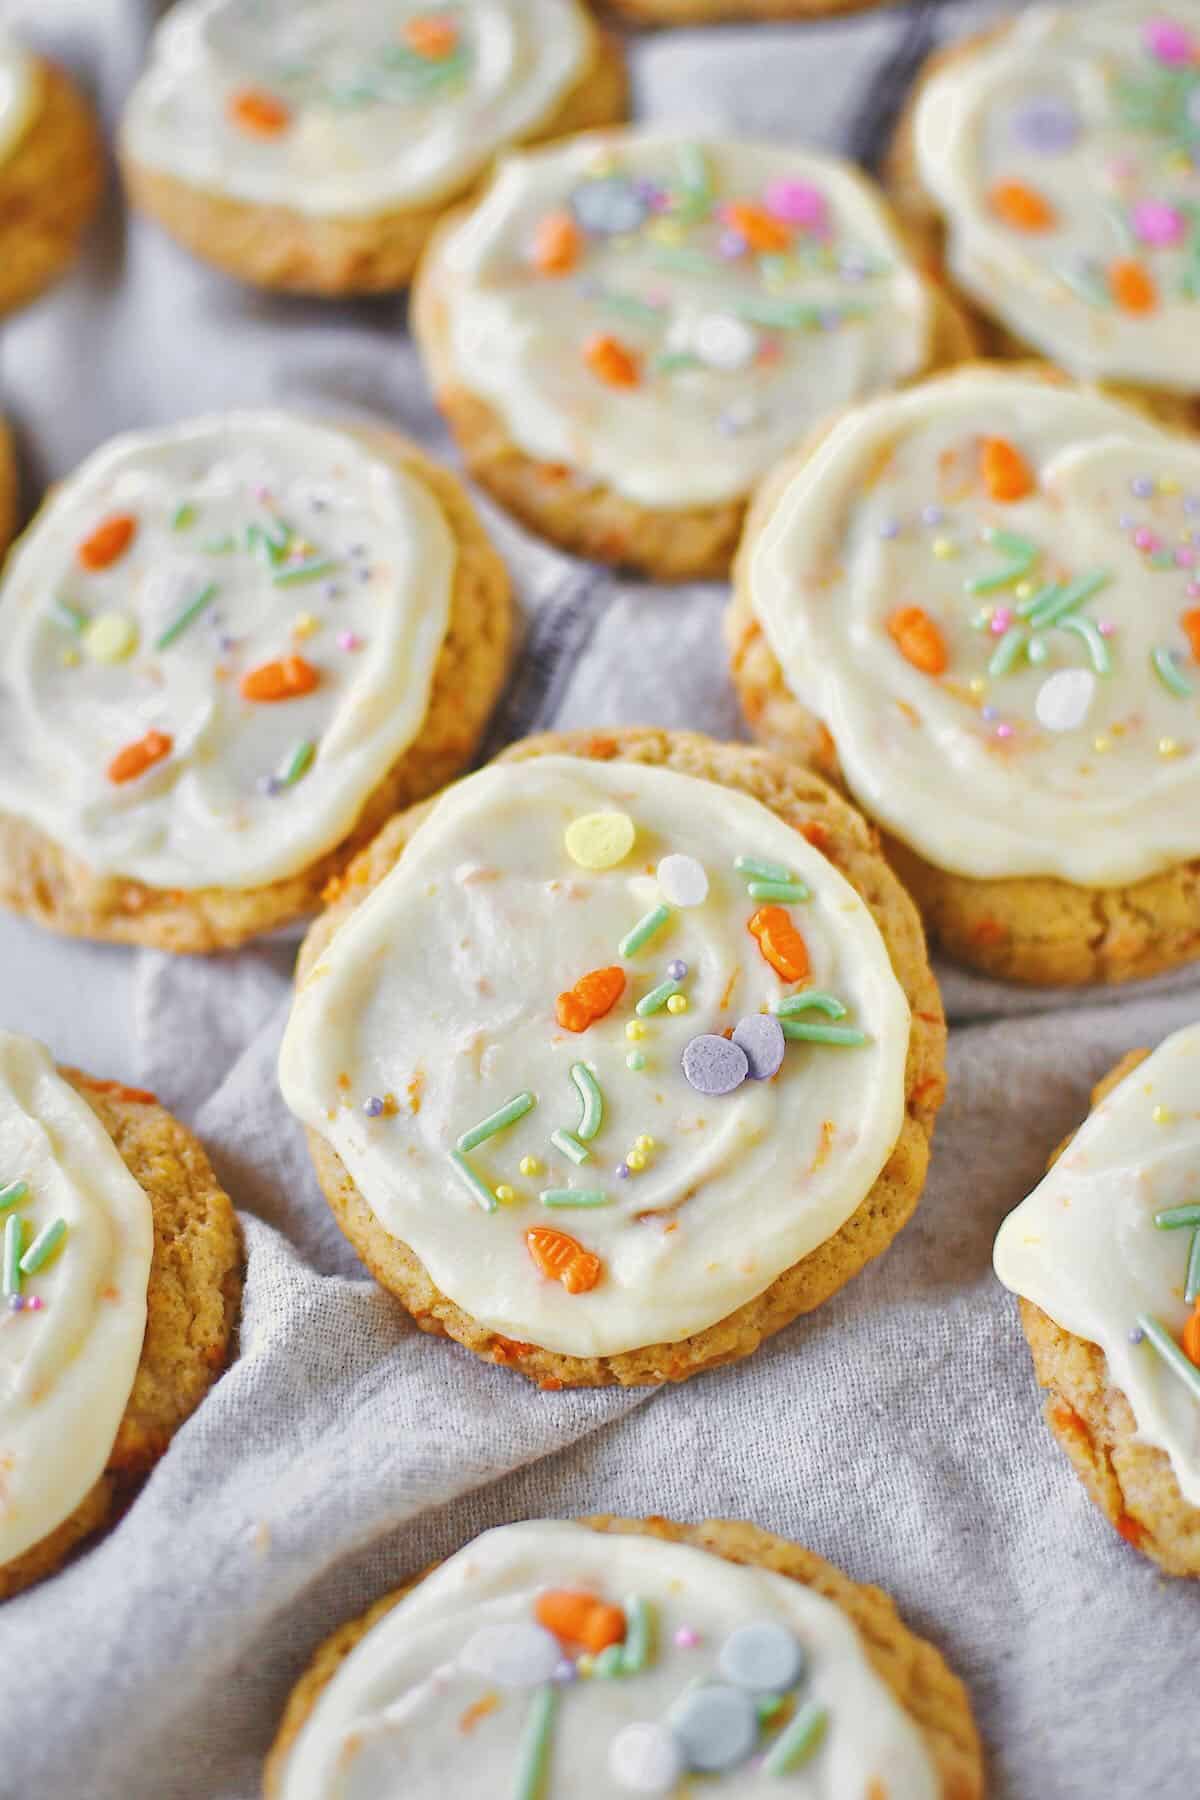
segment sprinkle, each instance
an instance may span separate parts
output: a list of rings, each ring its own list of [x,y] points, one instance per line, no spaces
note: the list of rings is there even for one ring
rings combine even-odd
[[[846,1016],[847,1008],[835,995],[819,990],[807,990],[802,993],[789,996],[781,1000],[775,1008],[776,1016],[787,1017],[806,1011],[817,1010],[836,1020]]]
[[[626,1055],[626,1065],[632,1072],[642,1072],[646,1066],[646,1056],[641,1050],[633,1050]]]
[[[591,372],[600,380],[610,386],[622,388],[632,388],[641,384],[640,361],[637,352],[626,346],[617,338],[608,334],[595,334],[584,345],[584,359]]]
[[[107,612],[96,617],[83,631],[83,647],[94,660],[104,664],[114,664],[124,660],[137,648],[138,630],[135,622],[126,615],[118,612]]]
[[[1139,1327],[1135,1327],[1126,1334],[1129,1342],[1134,1345],[1138,1345],[1145,1341],[1145,1332]]]
[[[572,989],[559,994],[556,1001],[556,1020],[564,1029],[579,1033],[607,1014],[622,996],[626,983],[625,973],[618,965],[589,972],[578,980]]]
[[[1177,739],[1169,737],[1163,737],[1158,740],[1157,748],[1159,755],[1165,758],[1172,758],[1180,753],[1181,747]]]
[[[468,1152],[525,1116],[536,1105],[536,1099],[532,1091],[524,1090],[513,1097],[501,1107],[461,1135],[457,1140],[457,1150]]]
[[[660,904],[644,915],[619,943],[619,953],[624,957],[632,957],[664,927],[672,915],[670,907]]]
[[[641,1134],[635,1141],[634,1148],[644,1154],[649,1154],[656,1149],[656,1141],[651,1135]]]
[[[786,1047],[784,1035],[777,1018],[764,1014],[752,1014],[740,1020],[734,1030],[731,1041],[742,1051],[747,1060],[747,1078],[753,1080],[767,1080],[772,1078],[782,1065]]]
[[[1158,646],[1151,653],[1151,663],[1161,683],[1170,693],[1179,698],[1188,698],[1194,691],[1193,684],[1183,672],[1173,651],[1166,646]]]
[[[351,630],[341,630],[337,636],[337,645],[343,652],[355,652],[363,649],[365,640],[357,633]]]
[[[683,981],[689,972],[687,963],[680,959],[675,959],[667,965],[667,974],[672,980]]]
[[[496,1210],[497,1206],[496,1196],[484,1181],[478,1176],[465,1157],[458,1149],[448,1152],[449,1161],[463,1183],[484,1212],[490,1214]]]
[[[746,1080],[749,1073],[749,1060],[745,1051],[733,1041],[715,1034],[702,1034],[692,1039],[685,1048],[682,1059],[682,1068],[685,1078],[696,1091],[709,1096],[721,1096],[732,1092]]]
[[[1028,233],[1040,233],[1050,229],[1056,224],[1056,214],[1050,202],[1035,189],[1017,180],[1006,180],[994,184],[988,196],[991,207],[1001,220],[1013,229]]]
[[[807,946],[784,908],[778,905],[765,905],[759,907],[747,923],[747,929],[758,943],[762,956],[784,981],[793,982],[803,980],[810,970]]]
[[[243,88],[231,94],[227,103],[227,111],[231,122],[249,135],[261,137],[274,137],[287,130],[291,122],[291,112],[282,100],[265,90],[254,88]]]
[[[813,231],[825,231],[828,221],[828,205],[822,190],[809,183],[780,176],[767,182],[764,197],[768,211],[777,218]]]
[[[385,1102],[381,1096],[369,1096],[363,1103],[363,1111],[366,1116],[373,1118],[381,1116],[385,1109]]]
[[[803,1041],[843,1047],[860,1047],[870,1041],[868,1035],[859,1029],[850,1026],[803,1021],[788,1017],[779,1021],[784,1037],[791,1041]]]
[[[581,183],[572,193],[570,203],[575,218],[586,233],[597,236],[619,236],[636,231],[646,218],[647,206],[644,200],[623,176],[604,176]]]
[[[5,1225],[2,1257],[0,1261],[0,1292],[7,1296],[14,1296],[20,1293],[22,1282],[20,1265],[25,1226],[23,1218],[18,1213],[10,1213]]]
[[[618,1790],[644,1795],[667,1796],[675,1793],[685,1768],[682,1752],[668,1726],[656,1722],[635,1721],[622,1727],[611,1740],[608,1752],[608,1772]]]
[[[634,821],[623,811],[609,811],[581,815],[570,822],[564,834],[564,845],[568,855],[577,865],[596,871],[614,867],[622,862],[633,848],[636,836]]]
[[[828,1722],[828,1710],[810,1701],[802,1706],[777,1738],[764,1759],[763,1771],[772,1776],[787,1774],[807,1761],[819,1746],[825,1734]]]
[[[688,998],[682,993],[676,993],[669,996],[666,1003],[666,1009],[670,1015],[678,1015],[688,1011]]]
[[[132,514],[116,514],[102,521],[77,547],[77,558],[82,567],[91,572],[96,572],[108,567],[122,556],[132,542],[138,528],[137,520]]]
[[[1027,496],[1034,488],[1034,478],[1028,464],[1017,448],[1004,438],[990,437],[983,440],[981,448],[981,475],[989,497],[998,502],[1011,503]]]
[[[1152,1109],[1152,1121],[1157,1124],[1166,1124],[1172,1122],[1174,1116],[1169,1108],[1159,1104]]]
[[[627,1039],[634,1041],[645,1039],[647,1027],[640,1021],[635,1019],[626,1024],[625,1033]]]
[[[328,574],[338,567],[337,560],[323,554],[281,567],[272,574],[272,583],[278,586],[291,586],[301,584]],[[360,571],[360,580],[369,575],[369,571]]]
[[[958,546],[953,539],[945,537],[939,537],[933,540],[931,547],[932,553],[940,560],[949,560],[958,554]]]
[[[624,1675],[640,1674],[653,1659],[654,1637],[656,1614],[651,1602],[638,1594],[625,1600],[626,1634],[622,1652],[621,1668]]]
[[[804,883],[798,881],[782,882],[756,881],[749,882],[747,891],[751,899],[762,901],[772,901],[787,904],[800,903],[810,898],[810,891]]]
[[[1092,620],[1082,616],[1070,616],[1059,620],[1060,628],[1080,637],[1086,645],[1093,669],[1098,675],[1109,675],[1112,671],[1112,658],[1103,637]]]
[[[601,1090],[591,1069],[581,1061],[571,1065],[570,1074],[579,1094],[581,1105],[581,1115],[576,1130],[576,1138],[584,1144],[592,1141],[600,1129],[604,1115],[604,1104]]]
[[[542,1165],[538,1158],[527,1155],[522,1158],[519,1165],[519,1171],[523,1176],[530,1177],[538,1175],[541,1171]]]
[[[292,636],[304,640],[311,637],[319,632],[321,628],[321,621],[310,612],[303,612],[296,617],[292,625]]]
[[[81,635],[88,623],[88,615],[79,607],[61,597],[56,596],[53,602],[53,609],[58,623],[76,635]]]
[[[108,765],[106,773],[112,783],[120,785],[138,778],[170,755],[173,748],[173,739],[167,734],[152,728],[142,738],[125,746],[117,752]]]
[[[20,1259],[19,1267],[22,1274],[31,1275],[40,1271],[55,1257],[67,1235],[67,1224],[64,1218],[58,1217],[42,1229]]]
[[[1051,155],[1063,153],[1074,145],[1079,135],[1080,123],[1074,108],[1066,100],[1048,95],[1034,98],[1021,107],[1013,117],[1012,124],[1014,135],[1022,146],[1036,153]]]
[[[773,1621],[764,1620],[745,1624],[735,1629],[723,1644],[718,1659],[721,1674],[734,1685],[761,1694],[776,1693],[794,1686],[803,1676],[806,1661],[804,1650],[792,1631]]]
[[[709,886],[708,877],[701,863],[693,857],[676,852],[661,859],[656,870],[656,878],[664,900],[675,907],[688,908],[702,904],[707,898]]]
[[[1114,301],[1123,310],[1136,315],[1146,314],[1155,310],[1158,303],[1157,289],[1152,276],[1140,263],[1131,259],[1121,259],[1114,263],[1109,271],[1110,285]]]
[[[1180,1348],[1161,1322],[1150,1314],[1140,1314],[1137,1321],[1146,1338],[1171,1370],[1185,1382],[1196,1399],[1200,1401],[1200,1370]]]
[[[549,1188],[541,1191],[538,1198],[543,1206],[554,1209],[573,1208],[596,1208],[610,1203],[610,1198],[604,1190],[594,1189]]]
[[[1180,209],[1165,202],[1150,198],[1137,201],[1133,206],[1132,220],[1135,236],[1143,242],[1156,247],[1168,247],[1178,244],[1186,234],[1187,219]]]
[[[1042,629],[1049,625],[1054,624],[1081,605],[1110,580],[1108,571],[1095,571],[1074,581],[1064,589],[1056,591],[1053,597],[1038,596],[1029,605],[1028,613],[1024,614],[1024,607],[1018,609],[1027,617],[1033,629]]]
[[[790,870],[783,865],[748,856],[738,856],[734,862],[734,867],[737,872],[755,879],[770,882],[785,884],[791,883],[794,879]]]
[[[496,1187],[494,1191],[496,1200],[500,1205],[505,1206],[513,1204],[516,1198],[515,1190],[510,1185],[502,1184]]]
[[[551,1738],[558,1702],[558,1691],[553,1685],[546,1685],[535,1694],[531,1702],[518,1749],[517,1769],[512,1790],[513,1800],[543,1800],[548,1769]]]
[[[700,1773],[716,1773],[735,1768],[751,1754],[758,1738],[758,1723],[753,1701],[746,1691],[712,1681],[686,1690],[672,1708],[669,1717],[670,1729],[683,1750],[689,1768]]]
[[[631,1174],[638,1174],[644,1171],[647,1166],[647,1158],[645,1154],[635,1148],[628,1153],[624,1165]]]
[[[550,1143],[577,1166],[589,1160],[590,1152],[585,1145],[569,1132],[561,1129],[557,1129],[551,1133]]]
[[[1148,51],[1160,61],[1171,67],[1185,66],[1192,60],[1194,52],[1191,35],[1184,26],[1169,18],[1161,17],[1148,21],[1143,27],[1143,40]]]
[[[170,523],[172,531],[182,531],[188,529],[195,523],[197,516],[197,509],[192,503],[184,502],[177,506],[172,515]]]
[[[1188,1304],[1193,1304],[1200,1293],[1200,1230],[1196,1230],[1192,1238],[1185,1280],[1185,1299]],[[1189,1360],[1197,1360],[1190,1357]]]
[[[587,1251],[573,1238],[559,1230],[545,1226],[537,1226],[526,1231],[526,1243],[529,1253],[540,1273],[550,1279],[557,1279],[573,1295],[589,1291],[600,1281],[603,1270],[601,1259],[593,1253]]]
[[[783,222],[761,207],[751,204],[733,202],[724,207],[723,216],[727,224],[744,238],[751,249],[757,252],[780,252],[788,250],[792,243],[792,233]]]
[[[700,1634],[690,1627],[685,1625],[677,1628],[672,1639],[676,1648],[689,1649],[698,1647],[702,1640]]]
[[[617,1165],[616,1174],[618,1178],[624,1180],[629,1178],[631,1174],[630,1167],[626,1162],[622,1161]]]
[[[1000,569],[968,579],[965,584],[966,592],[977,595],[989,593],[1018,582],[1032,568],[1040,553],[1037,545],[1030,540],[1017,534],[997,529],[990,529],[984,533],[985,539],[1010,557],[1011,561]],[[1017,609],[1024,615],[1027,606],[1031,608],[1032,602],[1027,602]]]
[[[922,508],[921,516],[924,524],[933,527],[942,523],[945,516],[943,508],[936,504],[928,504]]]
[[[946,669],[948,658],[945,642],[937,625],[927,612],[918,606],[909,605],[894,609],[887,622],[887,631],[907,661],[921,672],[933,676],[941,675]]]
[[[679,991],[679,983],[668,979],[657,986],[645,995],[638,1001],[635,1009],[640,1018],[651,1016],[662,1010],[671,996]]]
[[[21,1180],[16,1180],[0,1188],[0,1211],[5,1211],[23,1202],[29,1193],[29,1185],[27,1181]]]
[[[206,585],[193,600],[189,602],[177,616],[164,630],[155,642],[154,649],[160,652],[172,646],[207,608],[218,593],[218,584],[213,582]]]
[[[570,213],[561,210],[546,214],[539,220],[534,233],[531,256],[532,263],[539,273],[548,277],[558,277],[571,272],[579,262],[584,246],[582,235]]]
[[[271,791],[276,792],[282,791],[296,784],[307,772],[315,759],[316,747],[314,740],[306,739],[296,745],[285,764],[275,779],[276,785]]]
[[[1023,625],[1011,625],[1004,633],[987,665],[989,675],[993,677],[1001,677],[1010,672],[1025,646],[1029,634]]]

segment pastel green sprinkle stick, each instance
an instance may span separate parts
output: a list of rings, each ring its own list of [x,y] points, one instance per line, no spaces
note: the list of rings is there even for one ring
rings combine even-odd
[[[1027,619],[1055,600],[1063,591],[1061,583],[1049,583],[1036,590],[1030,597],[1019,602],[1016,609],[1019,618]]]
[[[1006,630],[1000,639],[987,665],[989,676],[1000,677],[1010,672],[1017,660],[1027,640],[1028,634],[1024,626],[1014,625]]]
[[[828,1725],[828,1711],[824,1708],[811,1702],[801,1706],[769,1750],[763,1762],[763,1772],[773,1777],[787,1774],[808,1760],[819,1746]]]
[[[619,941],[619,953],[624,957],[631,957],[662,929],[671,917],[671,910],[666,904],[659,904],[644,915],[630,931]]]
[[[189,603],[165,629],[154,643],[155,650],[161,652],[172,646],[208,607],[218,592],[218,583],[211,582]]]
[[[449,1152],[449,1161],[463,1183],[484,1212],[490,1214],[496,1211],[498,1204],[494,1193],[478,1175],[461,1152],[457,1149]]]
[[[1191,1305],[1200,1293],[1200,1228],[1193,1234],[1190,1250],[1185,1281],[1185,1300]]]
[[[816,328],[822,321],[822,310],[813,304],[764,296],[748,298],[737,305],[737,315],[751,323],[770,329],[799,330]]]
[[[19,1265],[21,1273],[27,1275],[37,1273],[52,1260],[60,1248],[67,1234],[67,1223],[60,1216],[44,1227],[21,1257]]]
[[[653,1658],[656,1617],[654,1609],[649,1601],[640,1595],[633,1595],[625,1601],[626,1635],[622,1649],[621,1666],[623,1675],[634,1675],[642,1672]]]
[[[1112,659],[1107,645],[1095,622],[1085,616],[1067,616],[1058,621],[1059,628],[1080,637],[1086,646],[1094,672],[1104,677],[1112,673]]]
[[[583,1062],[576,1062],[571,1066],[570,1075],[579,1093],[582,1111],[574,1136],[586,1144],[595,1138],[602,1124],[604,1115],[604,1105],[602,1092],[592,1071]]]
[[[550,1140],[551,1144],[577,1166],[589,1160],[590,1152],[585,1144],[581,1143],[572,1133],[562,1129],[557,1129],[551,1133]]]
[[[88,617],[83,609],[59,595],[52,603],[58,623],[76,635],[80,635],[88,623]]]
[[[208,540],[200,546],[203,552],[214,555],[231,553],[237,548],[237,540],[231,533],[221,537]]]
[[[672,979],[668,979],[643,996],[637,1003],[635,1009],[638,1016],[643,1017],[651,1016],[662,1010],[669,998],[681,989],[682,983]]]
[[[533,1092],[524,1090],[513,1097],[500,1108],[466,1131],[458,1138],[456,1148],[466,1153],[513,1124],[530,1111],[537,1102]]]
[[[16,1180],[0,1188],[0,1211],[4,1211],[22,1202],[27,1196],[29,1192],[28,1182],[21,1180]]]
[[[602,1190],[589,1189],[551,1188],[540,1192],[539,1197],[542,1206],[553,1209],[576,1208],[594,1208],[610,1204],[608,1193]]]
[[[804,883],[798,881],[780,882],[753,880],[748,883],[748,896],[756,901],[790,904],[800,903],[810,898],[810,891]]]
[[[5,1223],[2,1258],[0,1262],[0,1291],[6,1296],[18,1295],[21,1291],[22,1279],[20,1266],[25,1225],[23,1218],[18,1214],[11,1212]]]
[[[1042,629],[1051,624],[1057,623],[1067,615],[1073,612],[1109,581],[1108,571],[1096,571],[1071,583],[1054,597],[1029,613],[1029,622],[1034,629]]]
[[[974,595],[985,594],[1013,584],[1027,574],[1040,555],[1040,549],[1032,541],[1003,530],[991,530],[986,535],[987,541],[1013,560],[999,569],[968,579],[964,584],[967,592]]]
[[[1049,657],[1050,649],[1049,641],[1046,635],[1040,632],[1034,632],[1029,639],[1027,654],[1030,663],[1035,666],[1039,666],[1045,663]]]
[[[182,531],[188,529],[195,521],[197,517],[197,509],[192,503],[184,502],[176,507],[171,519],[171,530],[176,531]]]
[[[820,1011],[835,1020],[846,1017],[847,1007],[834,994],[818,990],[811,990],[788,996],[780,1001],[775,1009],[776,1015],[784,1019],[809,1010]]]
[[[1200,1226],[1200,1203],[1193,1203],[1174,1208],[1164,1209],[1154,1214],[1154,1225],[1161,1230],[1165,1230]]]
[[[1183,672],[1173,651],[1168,647],[1158,646],[1151,653],[1151,662],[1155,672],[1163,686],[1177,698],[1189,698],[1194,690],[1193,684]]]
[[[785,1038],[792,1041],[803,1041],[843,1047],[860,1047],[869,1041],[868,1035],[857,1028],[842,1025],[808,1022],[789,1017],[782,1017],[779,1022]]]
[[[1200,1370],[1182,1350],[1168,1330],[1152,1315],[1140,1314],[1136,1322],[1148,1341],[1168,1366],[1189,1388],[1196,1399],[1200,1402]]]
[[[592,1670],[593,1676],[606,1679],[612,1679],[624,1673],[623,1664],[623,1652],[621,1644],[613,1644],[606,1647],[595,1659]]]
[[[743,855],[739,855],[734,862],[735,871],[747,877],[768,882],[789,883],[794,880],[792,872],[785,866],[762,859]]]
[[[278,568],[272,576],[273,584],[281,587],[297,585],[313,580],[333,571],[339,566],[335,559],[325,556],[319,556],[295,563],[285,568]]]
[[[518,1759],[511,1800],[544,1800],[552,1732],[559,1698],[558,1690],[548,1685],[538,1689],[531,1701],[518,1749]]]
[[[315,759],[316,746],[313,740],[306,739],[301,741],[294,749],[278,778],[283,788],[294,786],[307,772]]]

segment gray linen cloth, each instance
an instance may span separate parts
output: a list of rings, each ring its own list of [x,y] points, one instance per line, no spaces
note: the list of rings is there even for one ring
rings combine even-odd
[[[199,1129],[241,1211],[249,1260],[239,1360],[176,1440],[121,1526],[55,1578],[0,1613],[0,1797],[20,1800],[251,1800],[286,1693],[321,1638],[411,1571],[504,1520],[592,1511],[747,1518],[806,1543],[859,1578],[889,1588],[912,1625],[936,1641],[970,1685],[997,1794],[1041,1799],[1184,1795],[1195,1789],[1198,1592],[1163,1579],[1097,1518],[1046,1431],[1013,1303],[992,1278],[989,1253],[998,1222],[1037,1179],[1049,1150],[1083,1115],[1090,1084],[1130,1046],[1151,1043],[1200,1014],[1200,976],[1186,974],[1118,993],[1016,992],[948,968],[941,971],[952,1021],[951,1079],[930,1182],[917,1216],[889,1253],[831,1303],[743,1363],[666,1392],[546,1394],[418,1331],[366,1275],[332,1223],[274,1079],[294,945],[276,944],[201,963],[58,942],[15,920],[0,925],[0,1021],[47,1036],[60,1056],[149,1084]],[[19,425],[29,500],[112,431],[235,402],[374,412],[447,450],[397,301],[327,305],[255,295],[196,267],[151,229],[126,220],[114,196],[81,271],[3,331],[4,407]],[[525,538],[489,510],[529,616],[525,649],[492,743],[532,728],[648,721],[737,736],[740,724],[719,651],[720,586],[661,591],[582,567]],[[882,10],[834,24],[650,35],[633,43],[638,111],[875,154],[903,79],[936,30],[963,30],[980,8]],[[70,61],[112,118],[139,62],[153,9],[109,0],[9,0],[19,24]]]

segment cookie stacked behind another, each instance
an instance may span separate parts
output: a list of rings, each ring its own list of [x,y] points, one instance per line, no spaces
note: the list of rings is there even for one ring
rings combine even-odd
[[[31,300],[58,277],[75,258],[81,237],[98,207],[104,179],[104,158],[97,124],[91,108],[59,66],[22,48],[0,28],[0,315]]]

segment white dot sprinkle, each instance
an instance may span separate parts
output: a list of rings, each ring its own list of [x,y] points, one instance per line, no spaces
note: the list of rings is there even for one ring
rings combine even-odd
[[[614,1781],[627,1792],[650,1795],[667,1795],[676,1786],[684,1770],[683,1758],[673,1735],[667,1727],[654,1723],[633,1723],[624,1727],[611,1742],[609,1752],[609,1770]]]
[[[686,854],[672,853],[661,859],[656,869],[656,877],[663,899],[669,904],[684,908],[699,906],[707,897],[709,885],[706,871],[698,860]]]
[[[1075,668],[1057,671],[1042,684],[1035,701],[1035,710],[1038,721],[1047,731],[1066,732],[1077,729],[1085,722],[1094,697],[1097,677],[1089,670]]]

